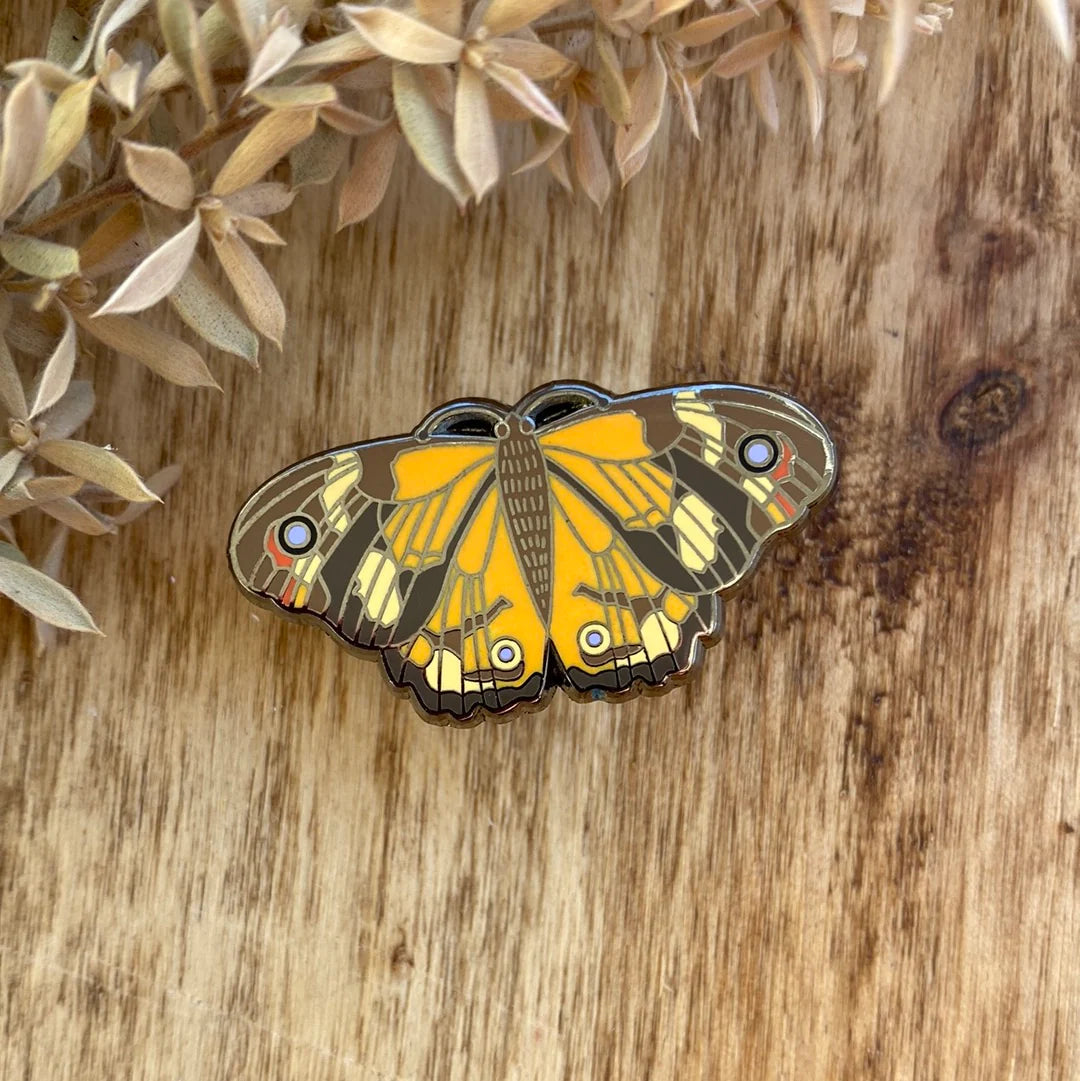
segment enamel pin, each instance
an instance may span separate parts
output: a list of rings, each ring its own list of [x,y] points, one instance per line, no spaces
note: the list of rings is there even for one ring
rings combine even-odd
[[[346,646],[381,661],[391,683],[410,694],[426,720],[461,725],[543,704],[558,687],[581,700],[668,689],[694,669],[721,627],[722,597],[750,574],[769,540],[800,523],[834,486],[836,452],[825,426],[799,402],[773,391],[737,385],[708,384],[673,387],[617,397],[586,384],[553,383],[535,390],[512,408],[492,401],[454,401],[432,412],[410,435],[341,447],[293,464],[253,492],[233,522],[228,549],[231,570],[251,601],[314,623]]]

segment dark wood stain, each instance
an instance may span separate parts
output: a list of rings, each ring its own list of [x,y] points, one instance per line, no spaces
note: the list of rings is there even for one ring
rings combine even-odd
[[[832,81],[821,144],[810,144],[790,72],[781,86],[787,127],[773,140],[755,122],[744,85],[709,87],[698,145],[674,117],[642,175],[601,216],[536,177],[518,179],[463,217],[418,169],[398,169],[388,202],[366,226],[334,236],[326,193],[307,189],[279,224],[291,247],[268,258],[292,316],[283,356],[268,351],[261,376],[213,357],[225,396],[172,389],[122,358],[80,359],[102,402],[86,436],[114,444],[145,471],[179,458],[189,472],[166,506],[110,539],[73,540],[65,572],[110,635],[33,659],[29,630],[5,607],[0,679],[0,1076],[39,1079],[574,1079],[1072,1079],[1080,1075],[1080,844],[1080,622],[1075,618],[1080,538],[1076,501],[1080,271],[1076,206],[1080,80],[1059,62],[1029,3],[1006,0],[992,12],[960,4],[943,41],[918,41],[893,104],[876,113],[870,82]],[[455,396],[509,399],[551,378],[583,378],[622,391],[673,380],[724,379],[769,383],[802,396],[835,430],[842,461],[837,493],[798,539],[780,546],[726,610],[726,630],[700,679],[673,695],[604,708],[558,700],[547,712],[464,732],[428,728],[388,692],[376,666],[353,661],[320,634],[254,613],[230,583],[223,543],[239,499],[273,469],[330,445],[410,429],[426,409]],[[43,41],[44,6],[18,0],[0,31],[9,58]]]

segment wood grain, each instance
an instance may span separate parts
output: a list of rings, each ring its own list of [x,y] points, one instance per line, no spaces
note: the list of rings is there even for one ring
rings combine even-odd
[[[834,82],[820,145],[807,139],[794,71],[783,78],[784,131],[770,139],[754,121],[745,85],[709,91],[697,145],[675,119],[641,177],[601,215],[536,177],[518,180],[463,218],[418,170],[397,167],[389,200],[368,225],[335,236],[326,195],[307,191],[282,226],[291,246],[271,264],[292,316],[285,347],[258,375],[214,358],[225,395],[172,389],[123,359],[89,362],[103,403],[90,428],[147,470],[181,459],[188,473],[166,506],[117,536],[73,544],[65,572],[110,636],[69,642],[37,663],[27,627],[5,606],[0,654],[0,962],[4,1028],[0,1075],[38,1079],[676,1079],[1073,1079],[1080,1075],[1080,677],[1077,351],[1080,341],[1078,87],[1027,3],[1006,0],[990,15],[961,4],[944,40],[918,41],[892,104],[876,114],[872,82]],[[230,581],[223,553],[229,521],[245,492],[280,465],[333,444],[407,429],[432,405],[462,393],[514,398],[553,377],[584,377],[618,390],[703,377],[768,383],[801,395],[838,433],[842,476],[835,500],[800,540],[783,545],[728,610],[727,632],[695,686],[666,698],[609,707],[558,702],[544,714],[458,733],[429,727],[323,635],[254,614]],[[42,41],[46,5],[18,0],[3,33],[7,56]]]

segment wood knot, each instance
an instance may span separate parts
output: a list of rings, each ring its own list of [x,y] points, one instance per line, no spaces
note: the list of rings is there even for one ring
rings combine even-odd
[[[942,440],[955,449],[969,451],[985,446],[997,440],[1014,426],[1027,404],[1027,385],[1019,373],[1008,371],[993,371],[978,374],[953,395],[942,411],[939,422],[939,433]]]
[[[415,961],[404,939],[394,947],[391,956],[391,967],[394,975],[400,977],[408,976],[415,967]]]

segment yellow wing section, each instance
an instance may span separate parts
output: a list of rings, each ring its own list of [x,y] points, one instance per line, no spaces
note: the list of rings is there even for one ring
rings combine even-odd
[[[496,715],[524,702],[539,702],[546,690],[545,669],[547,635],[515,556],[495,489],[483,499],[448,569],[439,598],[430,617],[411,641],[383,653],[387,671],[396,685],[408,687],[420,706],[429,714],[441,715],[456,723],[467,723],[483,710]]]
[[[554,582],[550,636],[571,688],[581,695],[598,697],[631,689],[635,683],[661,687],[670,677],[688,671],[696,659],[701,640],[718,632],[719,601],[709,593],[703,596],[682,593],[667,586],[649,572],[620,535],[591,504],[563,480],[551,478],[553,520]]]

